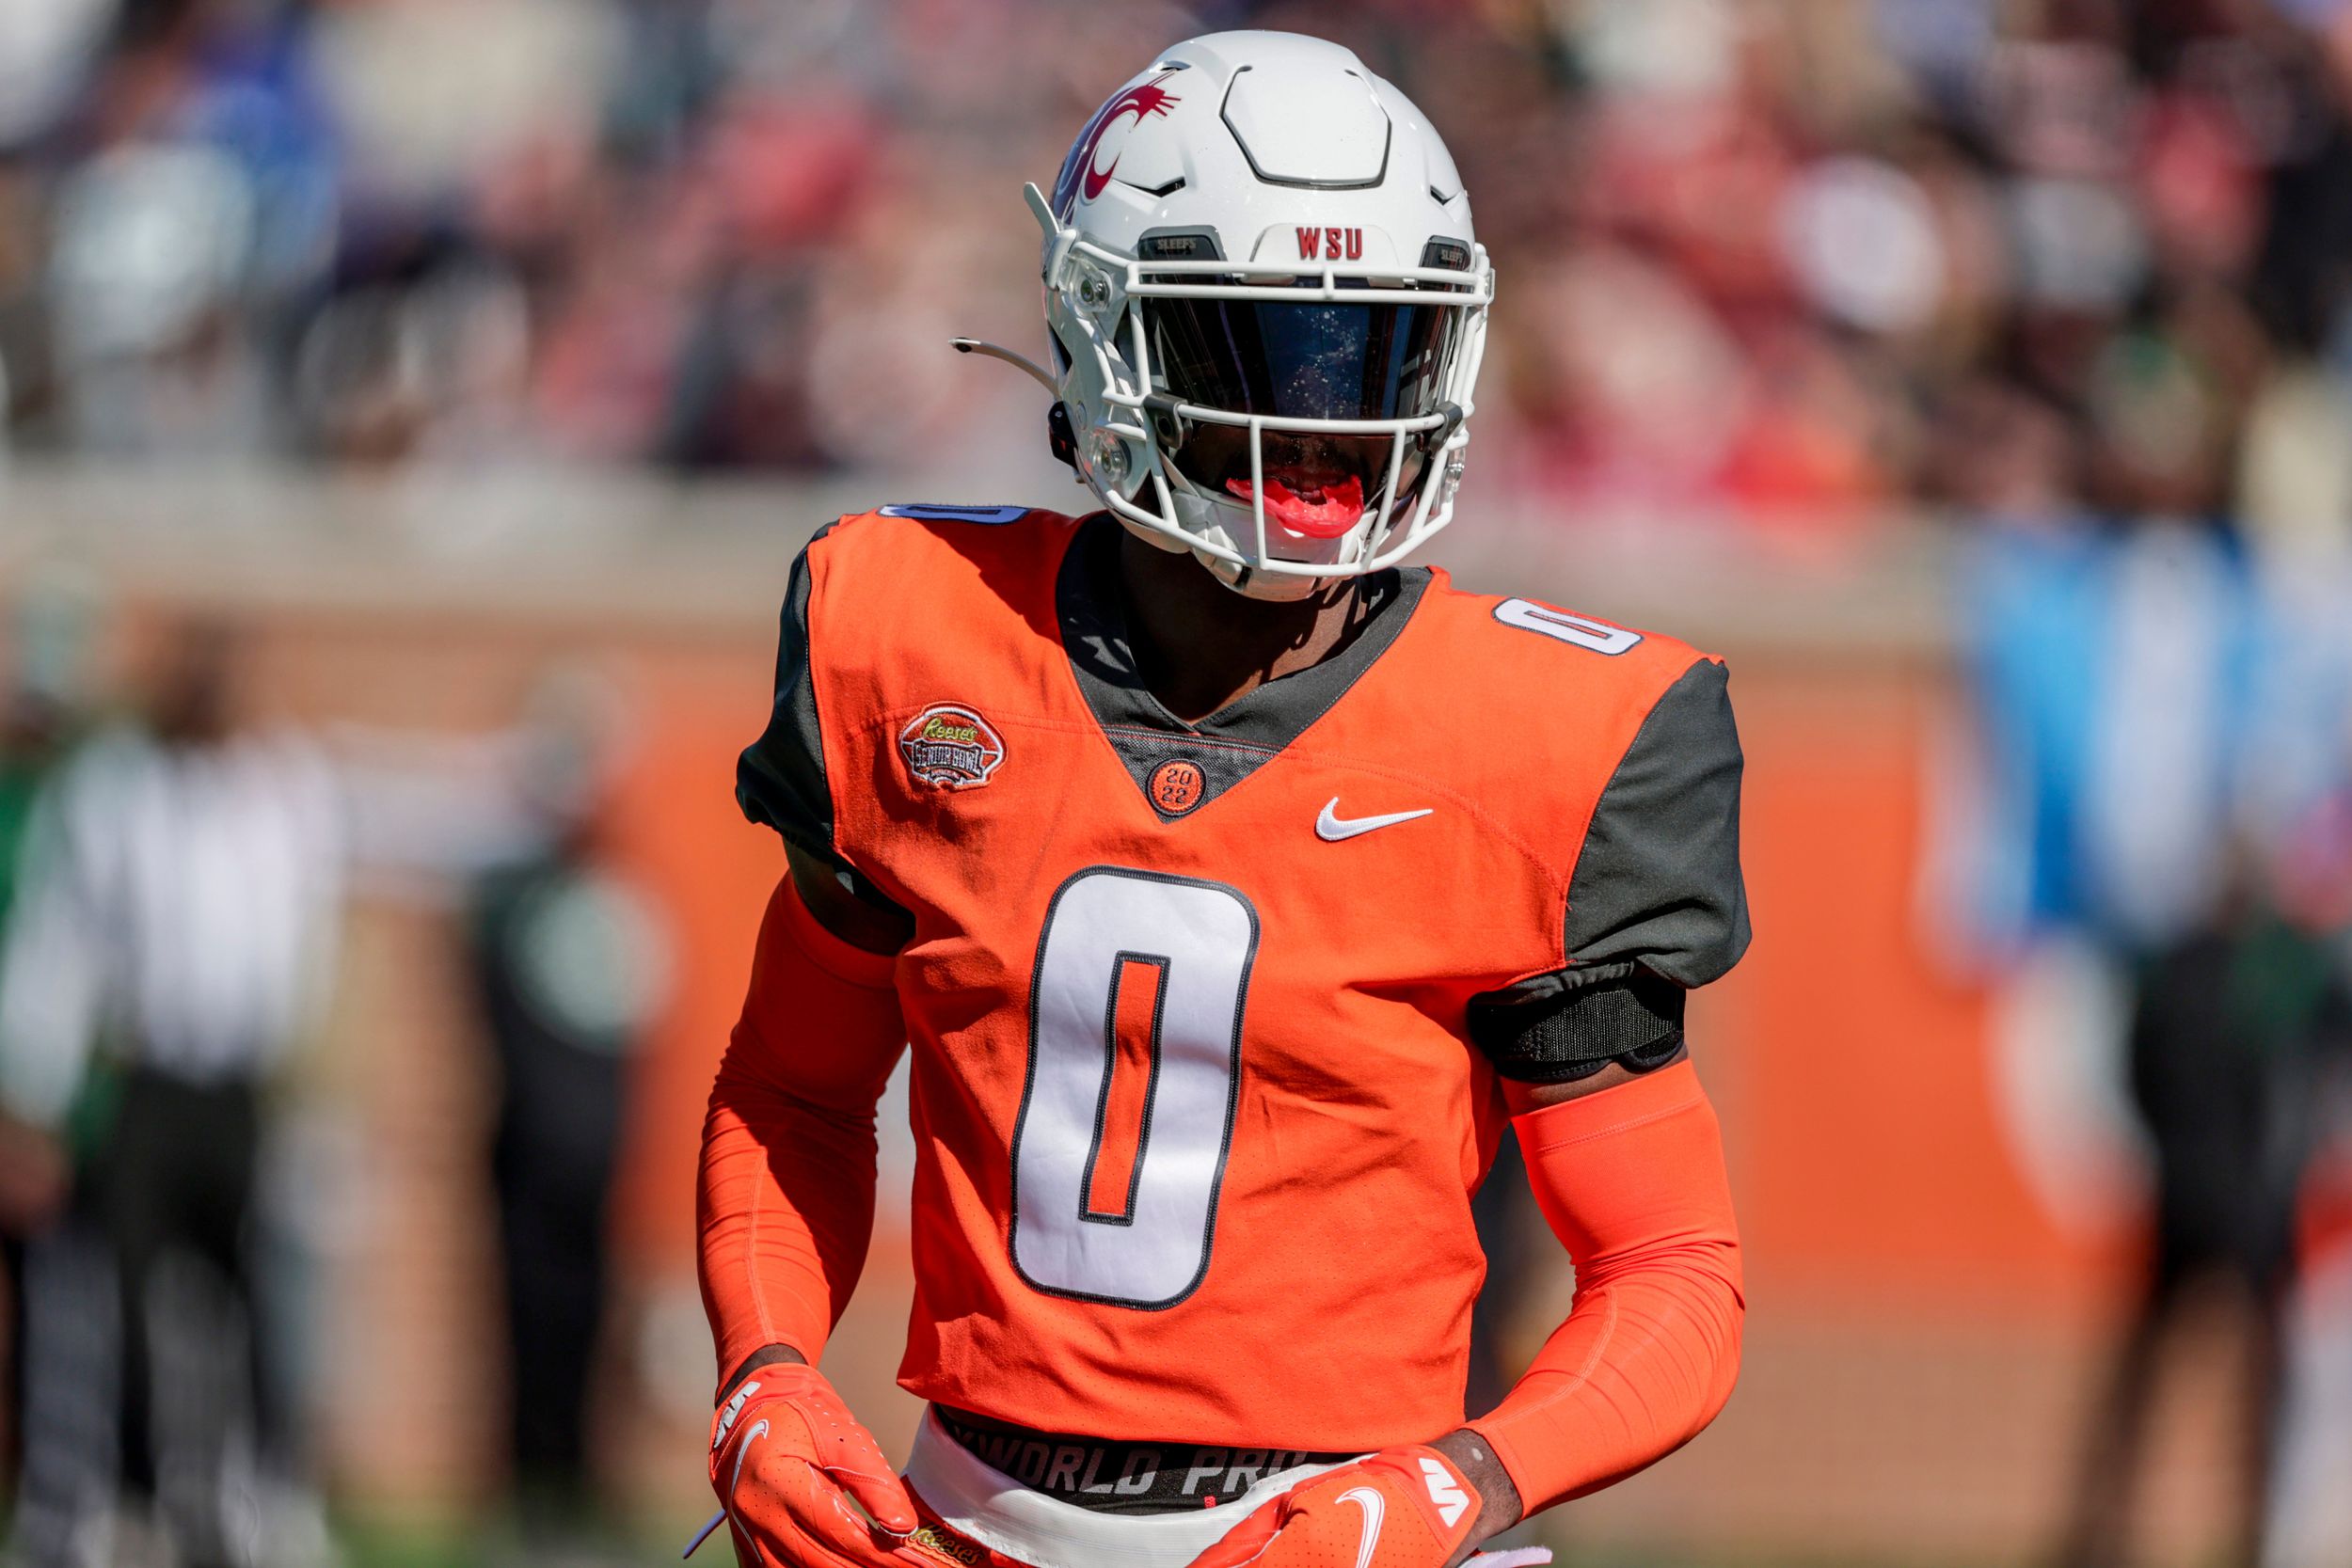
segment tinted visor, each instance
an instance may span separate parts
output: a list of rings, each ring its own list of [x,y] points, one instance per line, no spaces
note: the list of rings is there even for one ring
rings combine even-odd
[[[1237,413],[1311,419],[1380,420],[1426,416],[1437,411],[1460,309],[1454,306],[1411,303],[1385,304],[1279,303],[1247,300],[1152,297],[1142,302],[1157,386],[1184,402]]]

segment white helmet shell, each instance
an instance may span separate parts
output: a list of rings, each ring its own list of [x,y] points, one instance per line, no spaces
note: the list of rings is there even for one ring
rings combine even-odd
[[[1454,160],[1419,109],[1344,48],[1300,35],[1249,31],[1208,35],[1170,48],[1104,103],[1076,138],[1049,198],[1030,185],[1027,198],[1045,233],[1043,281],[1056,389],[1070,420],[1077,472],[1108,510],[1154,542],[1194,552],[1227,583],[1255,596],[1298,597],[1321,578],[1359,575],[1392,564],[1450,521],[1494,283]],[[1237,396],[1212,402],[1170,373],[1160,314],[1248,308],[1263,323],[1266,306],[1315,314],[1311,329],[1353,341],[1358,357],[1336,376],[1311,357],[1312,386],[1339,406],[1290,411],[1263,370],[1232,378]],[[1266,435],[1385,438],[1386,462],[1354,523],[1335,538],[1296,532],[1268,519],[1263,455]],[[1248,479],[1216,487],[1173,460],[1189,435],[1213,424],[1247,432]]]

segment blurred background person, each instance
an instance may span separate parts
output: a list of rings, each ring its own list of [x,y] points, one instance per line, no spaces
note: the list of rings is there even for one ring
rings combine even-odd
[[[2079,1217],[2146,1203],[2144,1262],[2086,1432],[2076,1487],[2054,1560],[2094,1565],[2137,1560],[2138,1474],[2150,1451],[2164,1372],[2221,1338],[2236,1408],[2214,1421],[2236,1451],[2230,1561],[2261,1563],[2273,1511],[2299,1212],[2312,1152],[2325,1133],[2324,1069],[2346,1031],[2345,926],[2336,900],[2322,896],[2312,826],[2342,794],[2352,760],[2341,646],[2309,623],[2352,613],[2333,546],[2246,535],[2226,504],[2219,455],[2235,446],[2239,404],[2195,397],[2159,419],[2166,371],[2125,358],[2092,381],[2093,402],[2079,412],[2012,382],[1971,387],[1944,431],[1952,495],[1979,515],[1956,595],[1971,713],[1970,805],[1945,823],[1945,935],[2009,994],[1994,1066],[2016,1104],[2024,1166],[2056,1214]]]
[[[55,565],[28,570],[7,610],[9,649],[8,692],[0,712],[0,950],[11,927],[27,848],[48,785],[64,765],[90,715],[94,632],[100,617],[93,583]],[[0,1097],[0,1256],[5,1256],[10,1351],[8,1362],[11,1477],[21,1472],[28,1388],[27,1305],[35,1273],[61,1263],[68,1273],[93,1254],[89,1236],[66,1234],[76,1223],[67,1212],[71,1153],[45,1125],[21,1118]]]
[[[505,1302],[505,1348],[511,1384],[508,1448],[520,1536],[518,1561],[614,1560],[621,1540],[593,1467],[591,1394],[608,1359],[610,1194],[627,1126],[632,1062],[669,984],[669,937],[661,915],[602,840],[619,699],[583,669],[553,671],[540,679],[515,735],[527,836],[476,875],[464,901],[467,947],[495,1070],[490,1153]]]
[[[86,1186],[104,1267],[78,1271],[92,1291],[41,1296],[28,1332],[34,1363],[14,1547],[30,1562],[109,1561],[117,1529],[158,1532],[192,1565],[257,1561],[269,1487],[285,1477],[280,1389],[274,1387],[254,1269],[253,1205],[270,1078],[316,1018],[342,917],[338,813],[324,761],[294,737],[250,729],[237,703],[238,634],[222,621],[190,621],[172,629],[141,722],[93,737],[49,797],[0,964],[0,1050],[9,1102],[26,1119],[58,1133],[78,1103],[100,1119],[76,1182]],[[73,1378],[80,1386],[43,1390],[49,1376]],[[75,1346],[51,1361],[45,1343]]]
[[[2324,1069],[2352,1042],[2352,971],[2344,963],[2342,928],[2310,930],[2242,879],[2204,927],[2142,958],[2130,1022],[2128,1067],[2132,1096],[2154,1154],[2153,1203],[2146,1274],[2120,1348],[2108,1394],[2091,1430],[2074,1519],[2057,1561],[2090,1566],[2131,1561],[2136,1497],[2160,1381],[2198,1307],[2228,1313],[2245,1403],[2238,1417],[2243,1449],[2233,1562],[2260,1566],[2272,1509],[2289,1354],[2287,1324],[2297,1276],[2298,1221],[2312,1156],[2322,1134]]]
[[[94,586],[66,569],[31,569],[6,610],[9,652],[6,695],[0,695],[0,944],[14,917],[31,840],[47,787],[66,762],[90,716],[92,636],[97,614]],[[64,1191],[61,1153],[40,1128],[0,1119],[0,1228],[9,1237],[10,1316],[21,1320],[22,1238],[53,1217]],[[11,1379],[12,1392],[22,1391],[22,1367]]]

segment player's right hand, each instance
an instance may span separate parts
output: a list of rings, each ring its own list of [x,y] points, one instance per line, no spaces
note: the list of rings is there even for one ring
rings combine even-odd
[[[913,1501],[867,1431],[852,1417],[828,1381],[812,1366],[775,1361],[755,1370],[723,1403],[714,1417],[708,1473],[743,1561],[756,1568],[904,1568],[907,1560],[894,1551],[919,1524]]]
[[[1192,1561],[1191,1568],[1333,1568],[1352,1561],[1359,1568],[1453,1568],[1470,1550],[1484,1504],[1476,1488],[1448,1456],[1431,1446],[1383,1450],[1320,1474],[1263,1504]]]

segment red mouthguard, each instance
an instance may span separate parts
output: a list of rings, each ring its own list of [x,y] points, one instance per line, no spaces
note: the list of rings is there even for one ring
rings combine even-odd
[[[1335,539],[1348,532],[1364,515],[1363,489],[1360,478],[1352,474],[1339,482],[1310,488],[1311,499],[1294,491],[1279,479],[1268,478],[1265,483],[1264,512],[1278,526],[1294,534],[1318,540]],[[1250,481],[1237,478],[1227,481],[1228,491],[1247,502],[1254,498]]]

